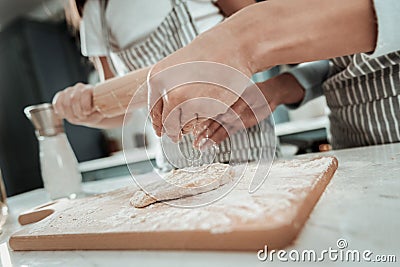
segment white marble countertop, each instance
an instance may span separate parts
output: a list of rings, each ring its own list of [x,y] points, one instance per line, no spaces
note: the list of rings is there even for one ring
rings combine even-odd
[[[314,209],[310,217],[296,241],[287,250],[296,249],[300,251],[314,249],[318,253],[330,247],[337,249],[336,244],[338,239],[343,238],[348,242],[348,249],[371,250],[374,255],[380,254],[395,255],[400,261],[400,222],[400,144],[377,146],[328,152],[324,154],[335,155],[339,161],[339,168],[329,185]],[[288,265],[277,260],[263,262],[259,261],[255,252],[202,252],[180,251],[92,251],[32,252],[13,252],[8,247],[7,241],[10,235],[20,227],[17,222],[18,213],[49,201],[43,189],[39,189],[9,198],[10,215],[0,237],[0,262],[2,266],[150,266],[246,266]],[[129,177],[92,182],[83,185],[86,192],[106,192],[133,182]],[[326,259],[324,263],[331,265],[339,265],[343,262],[333,262]],[[393,262],[385,266],[397,266]]]

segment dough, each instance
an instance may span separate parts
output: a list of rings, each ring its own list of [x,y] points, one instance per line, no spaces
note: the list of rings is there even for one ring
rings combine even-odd
[[[193,167],[175,170],[173,170],[167,174],[164,178],[165,181],[158,181],[150,184],[145,187],[145,190],[151,194],[151,196],[147,194],[142,190],[140,189],[136,191],[130,201],[131,205],[137,208],[142,208],[159,201],[170,200],[196,195],[216,189],[232,180],[233,180],[234,174],[230,165],[218,163],[214,163],[206,167]]]

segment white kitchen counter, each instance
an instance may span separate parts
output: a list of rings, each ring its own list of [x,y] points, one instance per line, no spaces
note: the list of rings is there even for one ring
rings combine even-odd
[[[157,153],[155,149],[136,148],[126,152],[120,151],[111,156],[83,162],[79,164],[79,169],[81,172],[85,172],[114,167],[138,162],[143,161],[150,159],[155,159]]]
[[[326,190],[317,204],[305,226],[295,243],[285,250],[298,249],[315,249],[317,253],[330,247],[337,249],[336,241],[343,237],[348,243],[348,249],[370,250],[375,254],[393,254],[400,260],[400,144],[334,151],[324,154],[335,155],[339,161],[339,168]],[[256,252],[201,252],[179,251],[82,251],[44,252],[14,252],[9,250],[6,242],[11,234],[20,227],[17,222],[17,217],[20,212],[48,201],[43,188],[9,198],[10,215],[4,228],[4,232],[0,237],[0,252],[1,262],[4,267],[10,264],[14,266],[144,266],[148,267],[155,266],[268,266],[281,264],[276,260],[272,262],[261,262],[257,259]],[[84,190],[91,192],[102,192],[126,185],[133,181],[128,177],[116,179],[91,182],[84,185]],[[335,265],[342,262],[334,263],[326,259],[326,264]],[[393,263],[386,263],[386,266],[397,266]]]

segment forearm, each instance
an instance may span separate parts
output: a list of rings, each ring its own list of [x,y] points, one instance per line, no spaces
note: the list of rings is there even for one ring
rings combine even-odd
[[[122,77],[117,77],[96,85],[93,91],[93,105],[100,113],[109,118],[125,114],[127,108],[134,108],[145,107],[147,104],[147,87],[143,86],[146,80],[150,67],[130,72]]]
[[[297,102],[289,104],[287,104],[287,107],[292,108],[296,108],[304,104],[313,99],[323,95],[323,90],[322,85],[329,75],[329,60],[320,60],[322,61],[309,62],[300,64],[286,72],[294,76],[298,82],[305,90],[304,98]]]
[[[240,56],[247,59],[248,68],[254,73],[275,65],[320,60],[350,54],[373,51],[376,43],[377,28],[373,5],[371,0],[338,0],[334,2],[317,0],[271,0],[252,5],[240,11],[224,22],[226,27],[229,28],[236,40],[240,50]]]
[[[277,106],[284,104],[292,104],[300,102],[304,98],[305,92],[304,88],[302,86],[294,76],[288,73],[284,73],[267,80],[263,82],[257,84],[267,101],[272,111],[274,111]]]
[[[94,123],[89,123],[85,125],[85,126],[93,128],[106,129],[111,129],[120,127],[123,125],[124,115],[120,115],[112,118],[105,118],[98,122]]]

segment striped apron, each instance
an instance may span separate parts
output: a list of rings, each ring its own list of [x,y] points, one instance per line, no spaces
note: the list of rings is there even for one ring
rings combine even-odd
[[[131,71],[153,65],[165,57],[179,49],[189,44],[199,33],[187,5],[186,0],[172,0],[172,10],[165,18],[159,26],[146,38],[140,42],[124,48],[119,47],[107,25],[105,13],[107,2],[102,0],[102,5],[101,17],[103,34],[108,50],[107,58],[110,66],[115,75],[121,76]],[[205,155],[203,161],[209,162],[252,161],[264,157],[269,159],[273,159],[275,152],[275,138],[270,135],[274,126],[271,118],[263,121],[259,124],[247,130],[240,131],[221,143],[216,150],[216,155]],[[192,165],[191,159],[198,156],[199,151],[192,148],[193,138],[191,134],[184,135],[179,145],[179,151],[176,151],[176,145],[170,144],[163,144],[164,151],[169,151],[168,156],[168,161],[174,166],[178,168],[186,167]]]
[[[358,54],[336,58],[331,60],[332,63],[330,73],[330,77],[324,82],[323,87],[326,98],[331,111],[330,117],[332,140],[332,146],[336,149],[399,142],[400,136],[400,50],[374,59],[370,59],[364,54]]]

